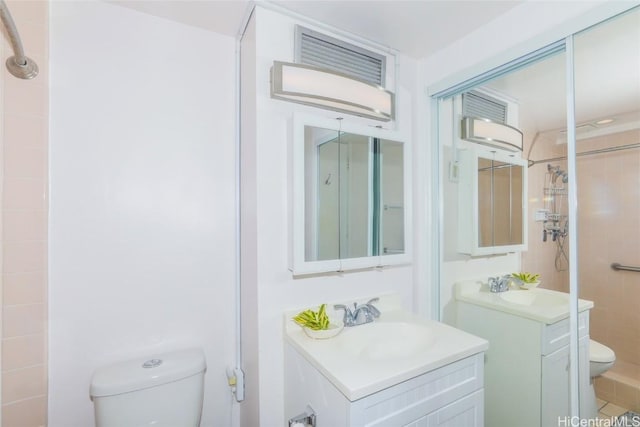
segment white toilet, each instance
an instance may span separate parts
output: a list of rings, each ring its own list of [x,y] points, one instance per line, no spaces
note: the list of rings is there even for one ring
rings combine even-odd
[[[594,379],[608,370],[615,364],[615,354],[613,350],[606,346],[594,340],[590,340],[589,347],[589,358],[590,380],[586,402],[587,408],[585,408],[586,418],[596,418],[598,410],[594,386]]]
[[[91,397],[94,403],[96,427],[127,427],[153,425],[155,427],[173,427],[177,426],[194,427],[199,425],[202,410],[206,364],[204,353],[200,348],[155,355],[150,357],[127,361],[97,369],[92,378],[90,390]]]

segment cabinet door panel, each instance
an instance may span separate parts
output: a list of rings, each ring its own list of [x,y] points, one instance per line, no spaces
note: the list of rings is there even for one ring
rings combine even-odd
[[[569,347],[565,346],[553,353],[542,357],[542,367],[541,414],[542,426],[548,426],[557,425],[559,417],[563,418],[570,415],[569,388],[570,388],[569,377]]]
[[[483,427],[484,423],[484,401],[483,390],[479,390],[430,414],[425,417],[428,423],[424,424],[420,419],[407,426],[414,427],[422,426],[431,427],[453,427],[468,426]]]

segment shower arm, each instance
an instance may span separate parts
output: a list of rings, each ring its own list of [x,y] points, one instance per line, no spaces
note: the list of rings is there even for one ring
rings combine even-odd
[[[4,26],[14,53],[14,56],[9,57],[6,62],[7,68],[11,74],[19,78],[26,79],[31,79],[37,76],[38,72],[38,68],[36,63],[25,55],[19,34],[16,27],[10,12],[4,0],[0,0],[0,19]]]

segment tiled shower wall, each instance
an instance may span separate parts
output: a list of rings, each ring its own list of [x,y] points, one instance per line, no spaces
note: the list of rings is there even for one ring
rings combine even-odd
[[[10,75],[4,66],[5,59],[13,53],[5,35],[2,44],[2,70],[0,74],[0,106],[2,113],[0,140],[2,160],[2,219],[0,232],[2,257],[2,356],[1,360],[2,390],[2,427],[25,427],[47,425],[47,201],[48,103],[48,3],[44,1],[7,1],[20,35],[27,55],[35,60],[41,72],[34,80],[21,80]]]
[[[593,301],[595,305],[590,314],[590,336],[615,350],[617,360],[614,368],[596,381],[596,392],[604,399],[633,410],[640,411],[640,312],[637,305],[640,300],[640,273],[615,271],[610,268],[611,263],[617,262],[626,265],[637,265],[640,260],[640,241],[637,236],[640,229],[640,148],[579,157],[577,161],[578,201],[578,222],[580,298]],[[542,224],[532,221],[535,209],[545,207],[542,201],[546,163],[533,165],[529,170],[529,250],[522,255],[523,270],[541,273],[542,287],[568,292],[568,271],[556,272],[554,265],[556,245],[549,240],[542,243]],[[578,141],[576,149],[580,152],[638,143],[640,139],[640,130],[636,129]],[[554,139],[547,140],[543,137],[539,139],[531,154],[531,160],[550,158],[566,155],[566,144],[556,144]],[[566,170],[566,161],[553,161],[552,165]],[[621,380],[612,381],[613,376]],[[569,251],[567,237],[567,256]]]
[[[616,363],[612,369],[596,380],[596,392],[598,396],[619,406],[640,412],[640,312],[637,305],[640,300],[640,273],[614,270],[609,267],[614,262],[634,266],[640,263],[640,167],[640,148],[621,151],[584,157],[578,161],[579,205],[583,213],[579,213],[578,234],[580,241],[579,266],[581,297],[593,301],[595,305],[591,311],[590,326],[591,337],[613,349],[616,354]],[[586,151],[604,147],[637,144],[640,140],[640,130],[634,130],[584,141]]]

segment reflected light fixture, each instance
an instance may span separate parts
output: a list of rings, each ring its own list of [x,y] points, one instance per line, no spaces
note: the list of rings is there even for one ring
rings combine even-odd
[[[462,119],[461,138],[465,140],[511,151],[522,151],[523,147],[523,133],[517,128],[501,123],[496,122],[486,119],[466,116]]]
[[[379,86],[363,81],[329,70],[303,64],[275,61],[271,71],[271,97],[274,98],[361,116],[383,121],[389,121],[395,119],[395,98],[393,93]]]

